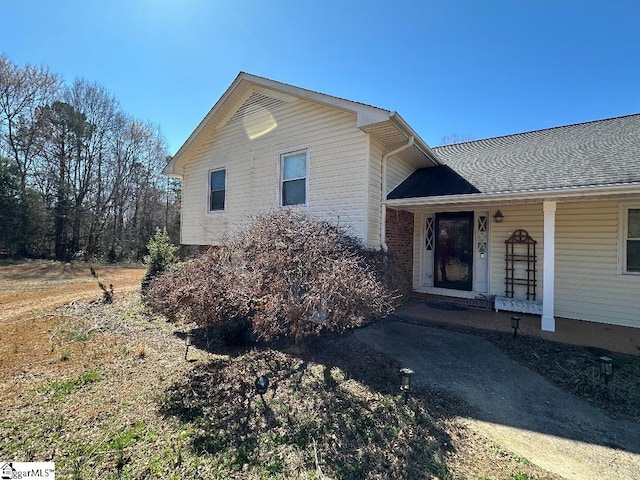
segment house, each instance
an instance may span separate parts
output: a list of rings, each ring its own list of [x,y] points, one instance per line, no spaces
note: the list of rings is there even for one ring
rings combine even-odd
[[[390,249],[401,262],[412,281],[415,295],[442,295],[470,303],[495,300],[496,308],[541,314],[541,329],[554,332],[556,316],[640,328],[640,114],[432,148],[395,112],[315,92],[241,72],[165,168],[163,173],[183,179],[181,243],[202,246],[217,245],[242,225],[248,215],[269,209],[299,207],[319,218],[339,224],[372,248]]]

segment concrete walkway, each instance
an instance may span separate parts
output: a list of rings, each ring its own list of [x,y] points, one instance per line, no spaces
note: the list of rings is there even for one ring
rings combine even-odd
[[[393,320],[386,320],[355,332],[359,340],[398,359],[402,364],[415,370],[415,382],[442,389],[460,397],[477,410],[475,418],[465,419],[465,423],[474,430],[544,469],[570,479],[582,480],[611,478],[622,479],[640,479],[640,425],[633,422],[612,420],[602,411],[552,385],[539,375],[512,360],[491,343],[479,337]]]
[[[505,331],[511,331],[511,315],[517,315],[521,318],[520,327],[520,334],[539,337],[547,340],[578,345],[589,346],[635,355],[640,355],[640,328],[625,327],[556,317],[556,332],[541,331],[541,320],[539,315],[533,315],[468,308],[461,310],[444,310],[430,307],[423,301],[411,300],[395,311],[397,315],[414,320],[419,323],[428,322],[436,322],[482,329]]]

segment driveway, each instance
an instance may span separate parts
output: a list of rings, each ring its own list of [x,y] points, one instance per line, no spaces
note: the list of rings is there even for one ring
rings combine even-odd
[[[464,419],[465,423],[472,429],[545,469],[569,479],[581,480],[610,478],[629,479],[640,479],[640,425],[629,421],[613,420],[602,411],[552,385],[541,376],[512,360],[493,344],[479,337],[395,320],[386,320],[355,332],[359,340],[398,359],[402,364],[416,371],[415,382],[445,390],[463,399],[477,411],[475,418]]]

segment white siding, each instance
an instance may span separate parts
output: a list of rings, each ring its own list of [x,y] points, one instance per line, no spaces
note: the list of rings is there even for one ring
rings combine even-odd
[[[490,293],[494,295],[505,295],[505,255],[506,251],[505,242],[515,230],[522,229],[526,230],[531,237],[537,241],[536,249],[537,259],[536,266],[537,270],[536,275],[537,281],[536,300],[542,300],[543,294],[542,276],[543,258],[543,216],[542,203],[522,205],[507,205],[499,207],[504,216],[504,223],[495,223],[492,218],[498,208],[491,209],[489,216],[491,222],[490,229]],[[515,297],[525,298],[520,294]]]
[[[182,228],[182,242],[186,244],[219,244],[245,222],[248,216],[263,211],[278,208],[279,174],[279,151],[297,147],[309,147],[309,169],[308,210],[311,214],[346,227],[350,233],[366,241],[365,211],[367,200],[364,186],[367,136],[355,126],[356,116],[302,100],[295,100],[270,110],[277,127],[260,137],[250,140],[241,121],[223,126],[203,141],[195,155],[185,166],[183,181]],[[223,165],[227,170],[226,201],[225,212],[207,213],[208,170]]]
[[[387,161],[387,172],[386,185],[387,189],[386,194],[390,193],[394,189],[414,172],[417,168],[421,167],[414,162],[411,162],[401,159],[396,156],[392,156]]]
[[[555,302],[556,316],[581,319],[613,324],[640,327],[640,275],[618,275],[618,261],[619,205],[618,201],[602,201],[598,202],[562,203],[557,204],[556,221],[556,257]]]
[[[368,181],[369,185],[368,227],[367,241],[369,246],[373,248],[380,248],[380,226],[382,189],[381,185],[382,165],[382,158],[384,154],[384,146],[374,138],[370,136],[370,144],[369,148],[370,156]]]

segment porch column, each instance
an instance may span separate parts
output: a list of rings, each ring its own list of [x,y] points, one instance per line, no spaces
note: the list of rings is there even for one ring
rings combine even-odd
[[[555,223],[556,201],[543,201],[544,222],[543,243],[543,303],[541,325],[542,331],[555,331],[554,303],[555,251]]]

